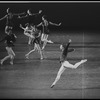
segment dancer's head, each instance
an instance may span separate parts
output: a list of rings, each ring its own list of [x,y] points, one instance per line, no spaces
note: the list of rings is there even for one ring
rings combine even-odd
[[[9,35],[11,35],[12,34],[12,30],[9,30]]]
[[[36,32],[37,28],[37,27],[38,26],[34,25],[34,29]]]
[[[42,20],[47,20],[47,16],[45,15],[43,15],[42,18]]]
[[[11,13],[10,8],[7,8],[7,13]]]
[[[39,15],[42,11],[43,10],[39,10]]]
[[[31,12],[29,8],[27,11],[27,14],[31,15]]]
[[[26,23],[25,25],[26,27],[29,26],[29,23]]]
[[[60,48],[60,50],[63,50],[63,45],[61,43]]]
[[[62,50],[63,51],[66,46],[65,44],[61,44],[60,46],[60,50]]]

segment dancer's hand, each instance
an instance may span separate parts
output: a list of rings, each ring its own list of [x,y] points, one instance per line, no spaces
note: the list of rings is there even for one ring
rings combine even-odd
[[[59,27],[61,24],[62,23],[59,23]]]
[[[21,23],[20,26],[21,27],[22,27]]]
[[[28,16],[29,15],[32,15],[30,12],[29,8],[27,11]]]
[[[19,15],[18,18],[21,18]]]
[[[39,10],[39,15],[42,11],[43,10]]]
[[[69,38],[69,43],[72,42],[71,38],[70,40]]]

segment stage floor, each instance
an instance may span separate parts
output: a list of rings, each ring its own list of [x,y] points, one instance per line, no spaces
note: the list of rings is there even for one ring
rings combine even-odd
[[[30,47],[27,43],[28,39],[24,34],[20,32],[16,32],[17,38],[17,40],[13,49],[15,52],[16,56],[14,61],[14,65],[10,65],[8,60],[4,62],[4,65],[0,66],[0,99],[5,98],[10,99],[8,98],[20,99],[24,98],[25,99],[44,99],[42,98],[51,99],[67,99],[69,98],[74,99],[81,98],[79,99],[92,98],[100,98],[100,34],[96,33],[82,32],[60,32],[62,33],[56,32],[52,33],[49,37],[53,42],[54,40],[54,44],[47,44],[47,45],[44,52],[46,58],[42,60],[40,60],[40,55],[36,52],[32,53],[28,59],[25,58],[25,54],[27,53],[33,48],[31,44]],[[69,38],[71,38],[72,42],[70,46],[71,48],[75,48],[74,52],[68,54],[68,58],[70,63],[74,64],[82,59],[87,59],[88,61],[82,65],[81,65],[76,69],[70,69],[68,67],[62,75],[61,78],[57,83],[54,88],[50,88],[50,87],[54,80],[61,65],[60,65],[59,61],[60,51],[59,47],[61,43],[67,43]],[[4,43],[0,43],[0,59],[1,59],[7,55],[5,48]]]

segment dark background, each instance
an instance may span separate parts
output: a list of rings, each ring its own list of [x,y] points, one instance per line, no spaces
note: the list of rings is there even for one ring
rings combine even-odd
[[[28,10],[26,9],[31,9],[31,10],[33,13],[37,13],[40,9],[43,10],[42,14],[36,18],[35,19],[34,21],[32,18],[32,21],[36,24],[40,23],[41,21],[41,17],[43,14],[47,15],[48,20],[52,22],[58,23],[62,22],[62,25],[60,27],[50,26],[50,29],[53,30],[69,30],[71,29],[82,30],[86,29],[91,30],[99,30],[100,24],[100,3],[66,3],[68,2],[62,3],[46,3],[40,2],[42,3],[29,2],[31,3],[0,3],[0,18],[4,16],[6,14],[6,10],[8,7],[12,10],[10,11],[14,13],[24,12]],[[26,24],[28,19],[18,20],[15,16],[13,19],[15,29],[19,29],[19,23],[25,24],[25,22]],[[7,20],[4,20],[0,21],[0,29],[4,29],[6,21]]]

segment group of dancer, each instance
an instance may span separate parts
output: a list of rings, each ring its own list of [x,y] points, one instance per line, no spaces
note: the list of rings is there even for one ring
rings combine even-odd
[[[36,25],[33,23],[29,23],[25,24],[25,27],[23,27],[20,23],[19,27],[24,30],[24,35],[28,36],[29,38],[28,44],[31,45],[29,44],[34,44],[34,49],[33,49],[26,54],[26,58],[29,58],[29,55],[36,50],[38,51],[41,57],[42,60],[43,58],[43,50],[44,50],[47,43],[53,43],[53,41],[49,40],[48,41],[48,37],[50,33],[48,27],[49,23],[51,25],[59,26],[62,24],[60,23],[58,24],[48,21],[45,15],[43,15],[42,18],[42,22],[40,24]],[[0,20],[2,20],[6,18],[7,20],[6,26],[5,29],[6,37],[1,40],[0,41],[0,42],[5,41],[6,45],[6,49],[8,54],[9,55],[5,57],[0,61],[1,65],[3,65],[4,61],[10,58],[11,59],[10,64],[14,65],[13,64],[13,62],[15,55],[15,54],[12,48],[13,47],[17,37],[12,31],[13,27],[12,21],[11,21],[14,15],[18,16],[18,18],[21,18],[19,19],[30,16],[38,15],[42,13],[42,10],[39,10],[39,12],[34,14],[34,13],[32,14],[30,10],[27,10],[27,12],[19,13],[20,14],[15,14],[11,13],[10,9],[8,7],[7,12],[7,14],[2,18]],[[61,66],[57,74],[57,76],[55,80],[51,86],[52,89],[60,78],[61,74],[63,73],[66,68],[70,68],[75,69],[79,66],[87,61],[87,59],[84,59],[79,62],[78,62],[74,65],[70,64],[66,58],[67,58],[67,54],[70,52],[74,51],[76,49],[69,49],[69,46],[71,42],[71,39],[69,39],[69,41],[67,45],[66,44],[62,44],[61,43],[60,48],[62,51],[60,59]],[[42,26],[43,30],[42,31],[37,28],[40,26]],[[40,45],[43,41],[43,46],[41,47]]]
[[[24,35],[28,36],[29,38],[28,44],[34,44],[34,49],[30,51],[30,52],[25,55],[27,59],[28,57],[29,59],[29,54],[35,51],[36,50],[38,51],[41,57],[40,59],[43,59],[43,51],[47,43],[54,43],[50,40],[48,40],[48,36],[50,32],[49,31],[48,26],[49,24],[57,26],[60,26],[61,24],[62,23],[56,24],[51,22],[47,20],[46,15],[43,15],[42,18],[42,22],[37,25],[36,25],[33,23],[26,23],[24,28],[20,23],[19,27],[24,30]],[[14,60],[14,55],[13,55],[14,51],[12,49],[12,45],[9,46],[9,44],[13,44],[14,47],[14,43],[15,41],[10,40],[13,38],[17,39],[14,37],[12,37],[11,32],[14,36],[15,35],[12,31],[13,27],[14,24],[12,22],[13,16],[17,16],[18,19],[24,18],[26,17],[33,16],[41,14],[42,10],[38,10],[40,11],[37,13],[33,13],[29,10],[28,10],[25,12],[16,14],[11,12],[11,11],[8,7],[7,11],[7,13],[4,17],[3,16],[0,20],[2,20],[6,18],[7,19],[6,23],[5,32],[7,36],[8,38],[8,36],[12,38],[9,38],[9,39],[5,37],[5,38],[0,41],[0,42],[4,41],[8,41],[6,42],[7,44],[7,48],[8,56],[1,60],[1,64],[3,64],[3,62],[9,58],[12,60],[11,56],[13,56],[13,58]],[[43,30],[42,31],[37,28],[40,26],[44,27],[43,28]],[[43,46],[41,47],[40,45],[43,41]]]

